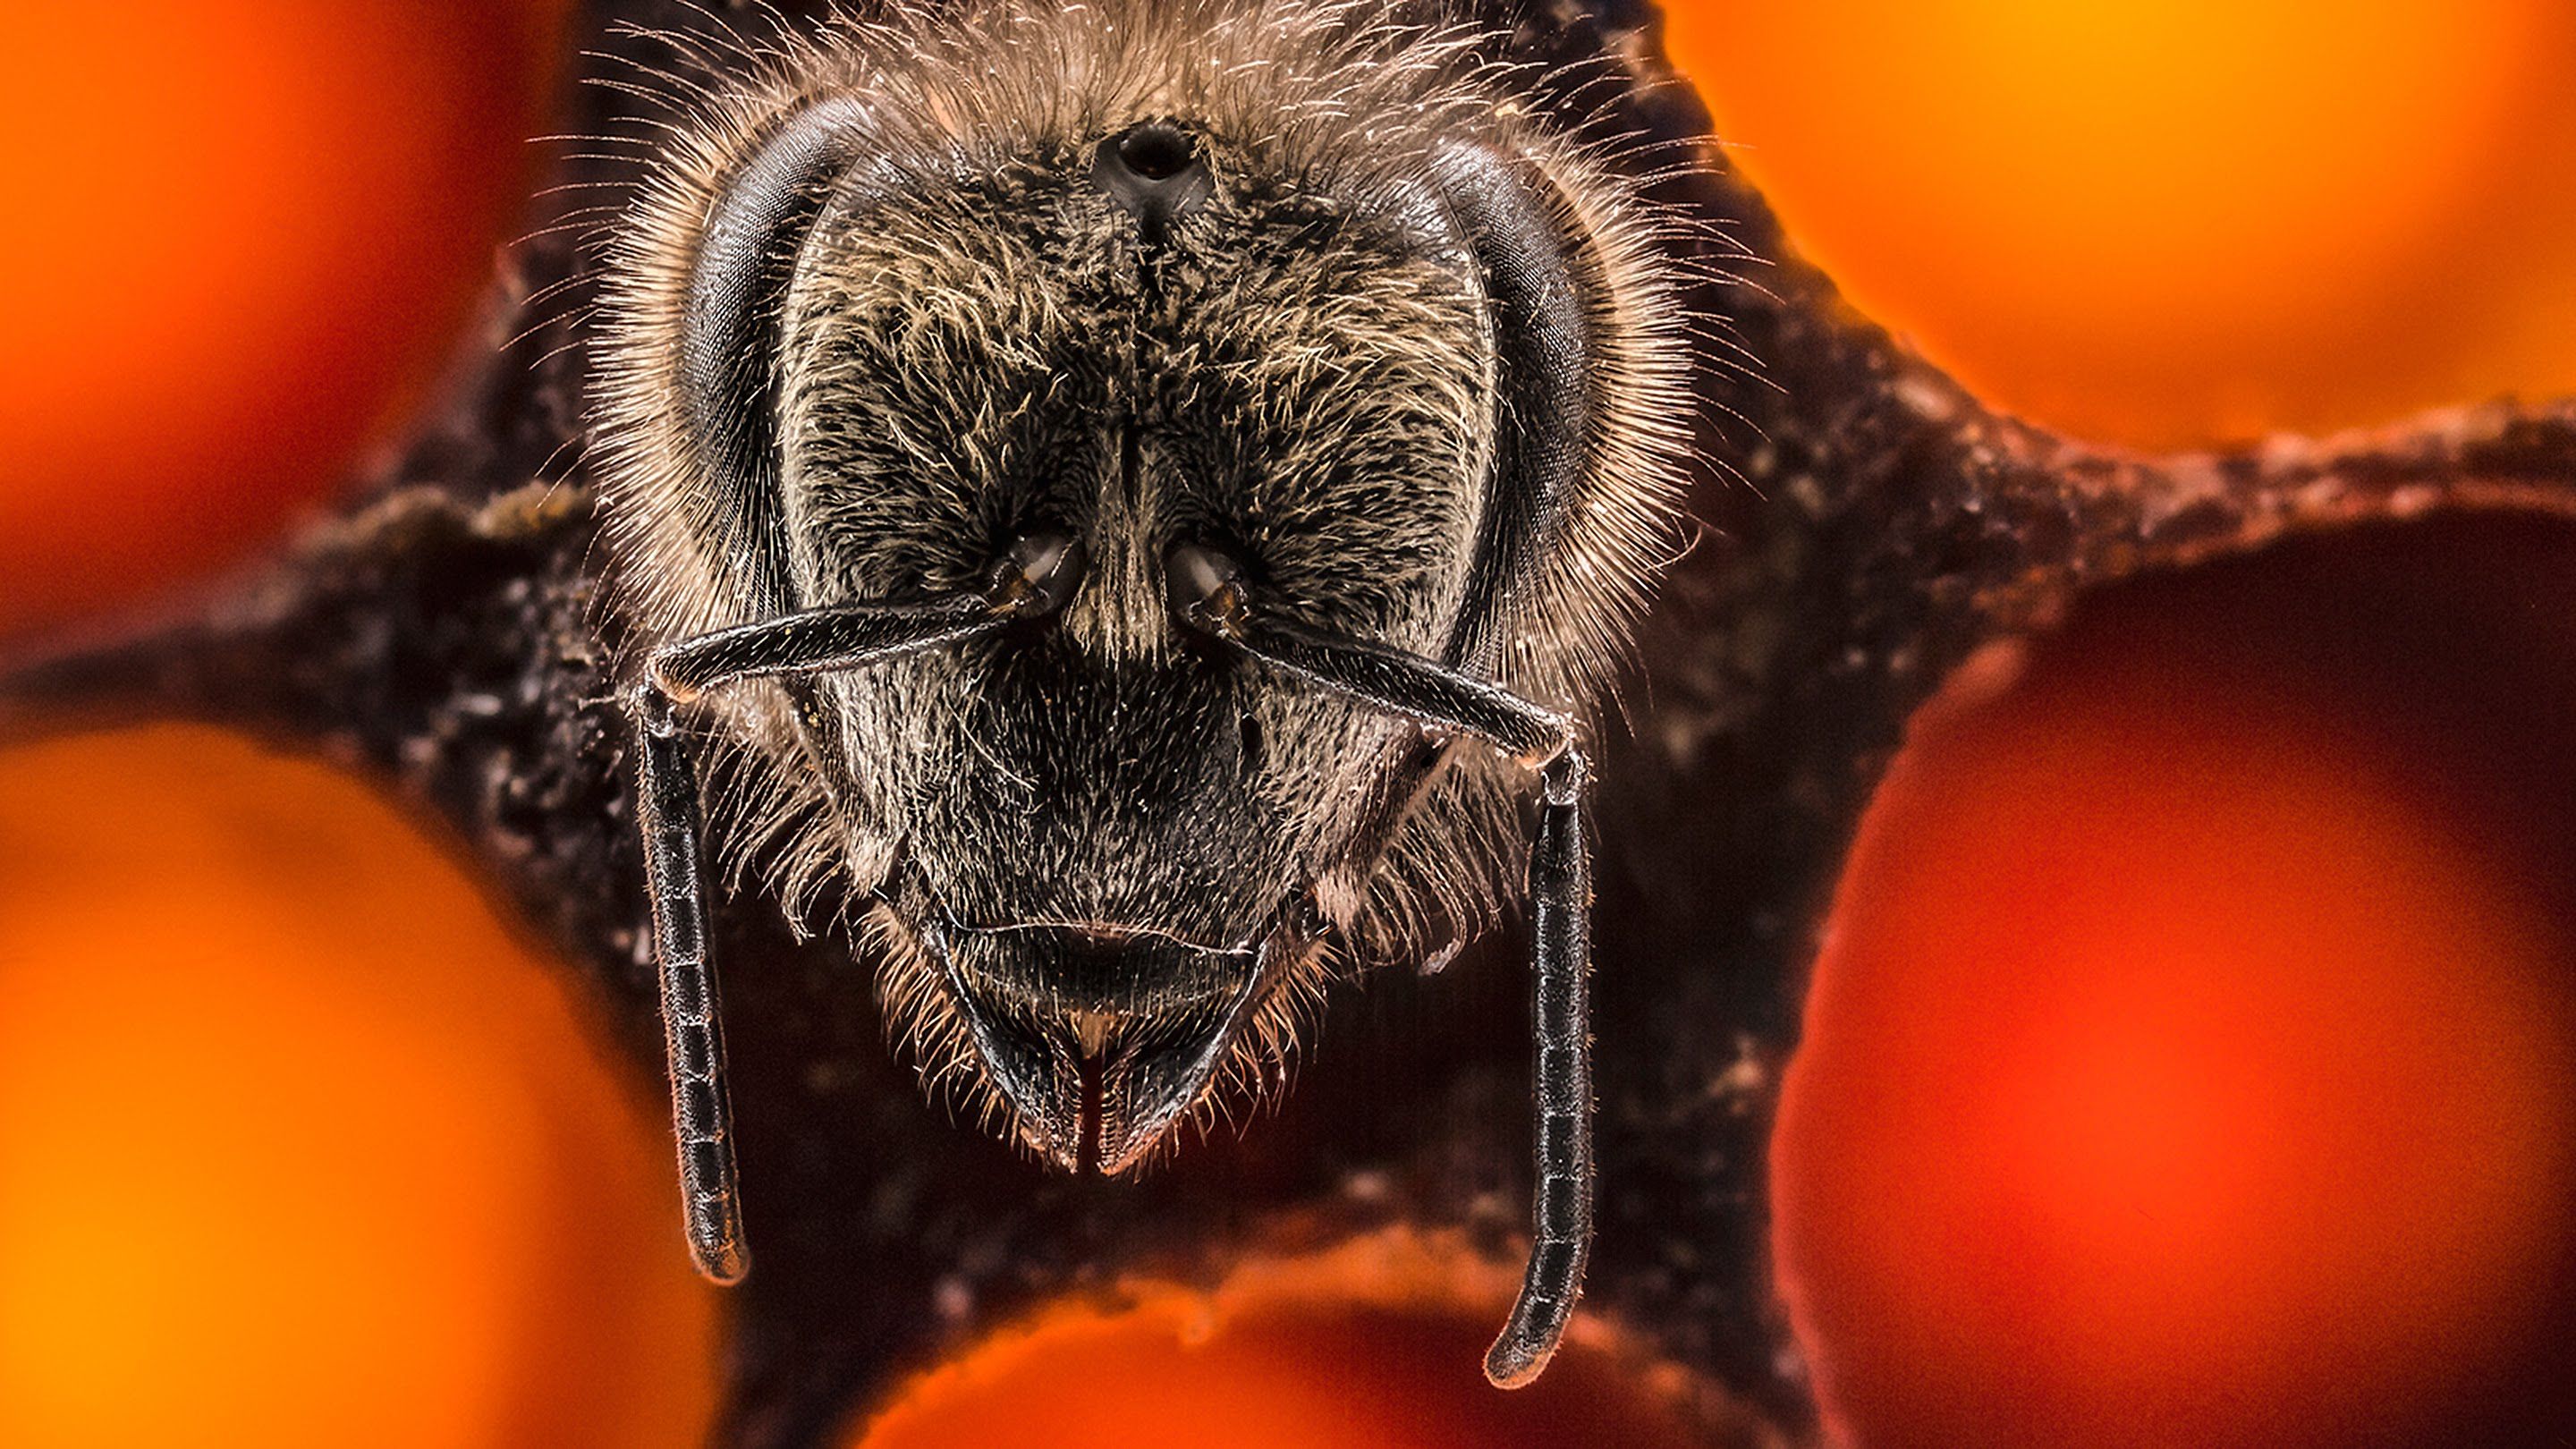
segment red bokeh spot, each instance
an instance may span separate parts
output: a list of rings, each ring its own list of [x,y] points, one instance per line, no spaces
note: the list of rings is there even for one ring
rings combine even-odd
[[[2576,541],[2484,527],[2390,533],[2135,591],[2093,609],[1997,694],[1998,655],[1926,718],[1872,810],[1842,888],[1781,1107],[1772,1163],[1781,1282],[1835,1425],[1861,1446],[2161,1446],[2553,1443],[2576,1428],[2576,1068],[2576,772],[2565,743],[2576,708]]]
[[[856,1449],[1459,1449],[1551,1449],[1565,1445],[1615,1445],[1622,1449],[1696,1449],[1709,1442],[1685,1410],[1694,1397],[1679,1371],[1641,1363],[1586,1323],[1534,1386],[1506,1395],[1485,1382],[1480,1365],[1511,1288],[1510,1270],[1467,1255],[1455,1244],[1392,1234],[1319,1255],[1248,1263],[1211,1295],[1164,1286],[1133,1287],[1120,1307],[1062,1304],[1027,1326],[995,1335],[909,1385],[869,1423]]]
[[[552,86],[565,0],[475,0],[431,6],[316,0],[134,0],[111,7],[23,3],[0,8],[0,185],[11,220],[0,232],[0,540],[0,633],[135,599],[238,556],[338,490],[365,443],[435,376],[522,203]]]

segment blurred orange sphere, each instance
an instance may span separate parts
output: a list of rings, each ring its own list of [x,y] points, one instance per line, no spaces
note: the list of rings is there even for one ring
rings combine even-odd
[[[683,1449],[701,1442],[713,1400],[713,1295],[689,1273],[671,1208],[670,1151],[648,1087],[608,1064],[592,1025],[435,848],[354,781],[208,730],[163,728],[0,751],[0,1204],[0,1443],[19,1449],[175,1446]]]
[[[133,600],[237,558],[337,492],[360,455],[437,374],[522,205],[554,81],[566,0],[474,0],[435,6],[312,0],[124,0],[112,7],[23,2],[0,7],[0,180],[10,218],[0,240],[0,635]]]
[[[2156,447],[2247,437],[2277,428],[2324,432],[2490,395],[2576,392],[2576,62],[2576,7],[2552,0],[2086,0],[1818,0],[1802,4],[1673,0],[1669,29],[1675,61],[1698,82],[1734,159],[1764,190],[1798,245],[1858,303],[1991,403],[2077,434]]]

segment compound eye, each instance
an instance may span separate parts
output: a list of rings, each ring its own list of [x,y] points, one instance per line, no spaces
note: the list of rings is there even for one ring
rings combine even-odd
[[[1062,608],[1080,585],[1086,562],[1086,551],[1082,539],[1068,534],[1039,533],[1019,536],[995,568],[993,591],[995,606],[1016,617],[1031,618],[1049,615]]]
[[[1243,637],[1247,600],[1240,566],[1228,555],[1200,544],[1176,544],[1166,557],[1166,581],[1170,605],[1182,622],[1196,631],[1231,641]]]

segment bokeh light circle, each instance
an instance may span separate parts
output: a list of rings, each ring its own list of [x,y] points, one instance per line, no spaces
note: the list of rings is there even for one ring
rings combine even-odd
[[[432,6],[317,0],[125,0],[114,7],[24,3],[0,7],[0,194],[0,458],[0,635],[139,600],[238,558],[340,490],[361,456],[438,377],[523,205],[556,79],[566,0],[472,0]]]
[[[1921,724],[1870,813],[1845,877],[1806,1006],[1805,1039],[1785,1082],[1772,1158],[1778,1273],[1823,1401],[1848,1442],[1866,1446],[2325,1446],[2431,1442],[2547,1445],[2576,1426],[2576,1379],[2565,1372],[2576,1307],[2576,783],[2563,728],[2576,714],[2576,537],[2544,526],[2387,530],[2100,600],[2015,672],[1992,654]]]
[[[440,854],[353,779],[207,730],[171,726],[0,752],[0,1207],[0,1443],[20,1449],[158,1445],[487,1449],[505,1445],[680,1449],[700,1443],[714,1398],[714,1295],[689,1273],[670,1207],[668,1141],[645,1085],[612,1071],[590,1023]]]
[[[1799,245],[1867,312],[1909,338],[1991,404],[2082,435],[2155,447],[2360,425],[2473,398],[2576,391],[2576,100],[2576,9],[2555,0],[2363,0],[2323,7],[2299,0],[1969,0],[1937,5],[1868,0],[1683,0],[1668,12],[1673,57],[1700,84],[1734,160],[1760,185]]]

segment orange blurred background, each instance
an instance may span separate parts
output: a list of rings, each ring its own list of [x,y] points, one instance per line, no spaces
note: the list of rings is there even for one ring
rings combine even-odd
[[[9,540],[11,566],[0,570],[0,633],[120,604],[236,559],[334,496],[357,459],[437,377],[524,204],[557,80],[557,42],[569,0],[468,0],[435,6],[371,0],[118,0],[114,7],[16,0],[0,9],[0,177],[10,219],[0,230],[0,537]]]
[[[445,852],[356,780],[206,730],[133,731],[0,754],[0,1189],[0,1443],[15,1449],[686,1446],[700,1442],[713,1405],[715,1296],[689,1273],[672,1221],[670,1151],[654,1085],[606,1055],[588,1011],[502,924]],[[525,205],[556,90],[566,0],[475,0],[440,6],[324,0],[122,0],[114,7],[18,3],[0,16],[0,426],[0,643],[81,614],[136,606],[232,564],[320,507],[441,375]]]
[[[2490,395],[2576,393],[2576,7],[2559,0],[1811,0],[1678,0],[1672,51],[1711,103],[1719,135],[1778,210],[1798,243],[1863,310],[1888,323],[1990,403],[2099,440],[2172,447],[2274,430],[2327,431]]]
[[[2093,667],[2050,662],[1926,736],[1876,814],[1845,894],[1783,1126],[1781,1205],[1803,1341],[1841,1424],[1901,1444],[1991,1405],[2004,1443],[2126,1443],[2104,1406],[2298,1408],[2330,1434],[2369,1409],[2345,1381],[2421,1389],[2392,1412],[2461,1413],[2461,1384],[2425,1367],[2425,1334],[2481,1345],[2500,1385],[2522,1360],[2567,1200],[2566,891],[2520,877],[2490,794],[2419,784],[2355,718],[2400,707],[2351,685],[2300,695],[2162,638],[2152,609],[2113,613]],[[685,1279],[650,1086],[605,1065],[584,1021],[442,856],[354,784],[198,731],[150,731],[0,755],[0,1218],[0,1444],[384,1444],[624,1446],[689,1442],[711,1395],[709,1298]],[[2157,445],[2366,423],[2499,391],[2576,393],[2576,15],[2552,0],[1682,3],[1672,44],[1796,238],[1868,308],[1995,402],[2093,436]],[[146,600],[239,560],[317,507],[433,381],[516,219],[551,93],[561,0],[126,0],[112,25],[62,3],[0,12],[0,509],[0,639]],[[1099,1415],[1257,1402],[1196,1444],[1407,1444],[1401,1414],[1354,1424],[1313,1382],[1358,1371],[1288,1319],[1208,1339],[1146,1316],[987,1370],[980,1409],[940,1378],[908,1412],[1020,1415],[1078,1385]],[[2536,668],[2524,650],[2427,638],[2417,652],[2499,680]],[[2493,541],[2452,556],[2462,574],[2491,572]],[[2476,735],[2418,737],[2436,762]],[[2391,596],[2447,589],[2429,569]]]
[[[0,1443],[15,1449],[361,1445],[425,1449],[692,1446],[700,1441],[712,1401],[713,1296],[690,1272],[672,1223],[667,1135],[646,1085],[608,1063],[585,1015],[444,856],[361,783],[314,762],[281,759],[212,730],[168,726],[0,752],[0,1225]]]
[[[2576,715],[2576,544],[2548,529],[2503,527],[2268,561],[2250,573],[2103,602],[2008,685],[1966,686],[1915,731],[1844,879],[1774,1140],[1775,1254],[1799,1339],[1837,1435],[1865,1446],[2560,1444],[2576,1432],[2576,1168],[2576,855],[2558,821],[2576,820],[2567,733]],[[1675,53],[1793,237],[1853,298],[1992,403],[2093,438],[2156,448],[2376,424],[2447,402],[2576,392],[2576,10],[2553,0],[2372,0],[2329,7],[2278,0],[1972,0],[1927,6],[1823,0],[1811,5],[1708,4],[1675,14]]]

